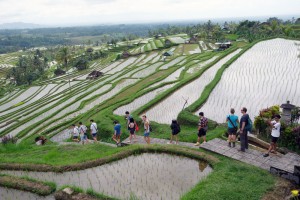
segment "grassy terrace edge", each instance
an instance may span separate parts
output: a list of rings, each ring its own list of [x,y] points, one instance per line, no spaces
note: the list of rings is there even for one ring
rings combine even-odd
[[[8,188],[12,188],[15,189],[29,192],[37,194],[41,196],[46,196],[51,194],[52,193],[56,190],[56,184],[52,182],[44,182],[40,181],[27,177],[18,177],[5,174],[0,174],[0,186]]]
[[[81,198],[87,200],[93,200],[97,199],[102,200],[119,200],[116,198],[110,197],[100,193],[95,192],[92,188],[85,190],[81,188],[75,186],[69,185],[63,185],[54,195],[56,200],[68,200]],[[73,194],[68,194],[62,191],[66,188],[70,188],[69,189],[73,190]],[[75,196],[80,195],[77,197]]]
[[[109,156],[107,156],[93,160],[87,161],[83,163],[77,163],[66,165],[57,166],[44,164],[33,164],[11,163],[0,163],[0,170],[18,170],[27,171],[50,172],[60,172],[60,173],[68,171],[74,171],[86,169],[99,166],[113,162],[127,157],[132,155],[136,155],[144,153],[166,153],[180,156],[184,156],[193,159],[205,161],[212,165],[219,160],[213,156],[197,151],[184,147],[177,147],[158,145],[152,145],[148,146],[140,145],[134,145],[134,146]]]

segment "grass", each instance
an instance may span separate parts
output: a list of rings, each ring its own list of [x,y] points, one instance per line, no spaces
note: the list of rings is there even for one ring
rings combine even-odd
[[[122,149],[110,147],[105,145],[97,144],[80,146],[82,145],[66,145],[58,146],[55,144],[50,144],[42,146],[30,145],[25,144],[21,144],[17,146],[12,144],[6,145],[0,145],[0,163],[6,163],[41,164],[45,164],[49,165],[58,166],[70,164],[74,164],[87,161],[96,159],[100,157],[108,156],[121,151]]]
[[[117,200],[116,198],[112,198],[107,196],[106,195],[95,192],[93,189],[87,189],[86,194],[87,194],[93,197],[104,200]]]
[[[273,176],[268,172],[264,170],[233,160],[221,156],[217,156],[220,160],[220,162],[214,165],[214,171],[204,180],[199,183],[189,192],[182,197],[182,200],[210,199],[219,200],[235,200],[239,199],[248,200],[254,200],[261,199],[264,194],[272,188],[275,183],[276,177]]]
[[[234,41],[239,38],[239,35],[233,34],[227,34],[226,36],[225,34],[225,39],[231,40]]]
[[[192,143],[196,142],[197,138],[197,129],[198,127],[196,122],[194,126],[188,125],[181,125],[181,131],[178,135],[178,137],[179,141],[184,142],[188,142]],[[150,137],[151,137],[170,140],[171,132],[170,125],[163,124],[159,124],[151,121],[151,125],[154,131],[150,133]],[[207,134],[207,140],[211,140],[215,138],[221,138],[225,131],[226,133],[226,128],[222,126],[215,127],[215,123],[209,123],[209,128]],[[136,134],[139,135],[143,135],[143,129]]]
[[[199,47],[200,49],[199,44],[185,44],[183,45],[184,47],[184,53],[187,55],[191,54],[190,51],[194,51],[195,50]]]
[[[165,47],[164,46],[162,42],[160,41],[162,40],[154,40],[156,47],[161,48]]]
[[[75,186],[69,185],[65,185],[61,187],[60,186],[59,192],[58,190],[55,194],[55,199],[90,199],[109,200],[118,200],[115,198],[109,197],[103,194],[98,193],[96,192],[92,189],[87,189],[86,191],[83,189]],[[63,192],[63,191],[65,188],[69,188],[75,192],[71,195],[69,195]]]

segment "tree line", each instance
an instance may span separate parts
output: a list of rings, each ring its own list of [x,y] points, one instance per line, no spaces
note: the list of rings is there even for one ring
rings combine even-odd
[[[259,39],[266,38],[272,36],[284,36],[298,38],[300,37],[300,18],[285,21],[281,19],[275,17],[271,17],[264,22],[247,20],[242,21],[238,23],[234,22],[225,22],[222,24],[214,23],[210,20],[204,23],[194,25],[182,26],[172,25],[165,28],[151,29],[148,30],[148,35],[149,37],[157,35],[165,36],[178,34],[183,33],[187,34],[191,37],[196,36],[203,39],[207,39],[217,41],[221,41],[225,40],[225,35],[229,33],[235,34],[243,38],[248,39],[249,42]]]
[[[12,80],[11,81],[17,85],[31,85],[35,81],[40,79],[44,79],[48,78],[49,65],[49,61],[57,61],[56,68],[54,71],[54,75],[60,75],[64,73],[69,69],[74,67],[78,70],[84,70],[88,68],[90,61],[102,58],[106,58],[108,56],[109,52],[98,50],[100,51],[94,51],[93,48],[88,48],[82,53],[79,52],[71,47],[65,46],[55,50],[52,49],[44,51],[43,52],[38,49],[34,52],[19,57],[15,67],[11,68],[6,77]]]

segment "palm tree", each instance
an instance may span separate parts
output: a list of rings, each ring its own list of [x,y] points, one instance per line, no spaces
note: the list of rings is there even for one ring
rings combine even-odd
[[[278,24],[276,20],[272,20],[274,21],[271,21],[271,29],[273,33],[274,35],[277,29]]]
[[[60,49],[57,55],[57,60],[60,64],[61,62],[66,69],[67,67],[67,66],[71,57],[68,47],[62,47],[64,48]]]

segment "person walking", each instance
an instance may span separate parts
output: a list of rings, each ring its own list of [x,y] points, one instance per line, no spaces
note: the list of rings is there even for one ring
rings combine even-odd
[[[235,147],[236,137],[238,127],[237,127],[239,122],[238,117],[238,116],[234,114],[235,112],[235,111],[232,107],[230,110],[230,115],[227,115],[226,120],[226,121],[228,125],[228,146],[230,147]],[[232,142],[232,146],[231,145]]]
[[[128,126],[128,129],[130,133],[130,135],[128,143],[131,143],[132,142],[132,138],[134,138],[135,141],[137,141],[135,132],[136,130],[136,124],[133,118],[130,118]]]
[[[91,123],[90,128],[91,134],[95,143],[97,142],[97,138],[98,130],[97,125],[92,118],[90,121]]]
[[[178,143],[178,133],[181,131],[180,126],[177,121],[178,120],[172,120],[172,122],[170,126],[170,127],[172,131],[171,135],[170,142],[168,142],[168,144],[172,144],[175,137],[176,143],[177,145]]]
[[[271,137],[272,135],[272,137],[269,149],[268,148],[268,152],[263,155],[264,157],[268,157],[270,152],[274,153],[275,155],[276,153],[276,147],[278,139],[280,136],[280,131],[281,125],[280,120],[281,116],[279,115],[275,115],[274,120],[272,121],[268,121],[268,123],[272,128]]]
[[[72,140],[76,142],[79,142],[79,130],[78,125],[77,127],[74,123],[72,126],[73,130],[73,135]]]
[[[114,133],[112,138],[116,143],[117,146],[121,145],[120,144],[121,128],[121,126],[118,121],[115,120],[114,123]]]
[[[204,113],[202,112],[200,112],[199,115],[198,132],[198,136],[197,143],[194,144],[194,146],[199,146],[201,141],[201,138],[203,138],[203,143],[206,143],[206,134],[208,127],[208,120],[205,116],[204,118]]]
[[[149,143],[150,145],[150,122],[147,118],[146,115],[143,115],[142,118],[144,125],[144,139],[148,145]]]
[[[132,118],[133,118],[132,115],[130,115],[129,111],[126,111],[125,114],[125,118],[127,121],[127,125],[129,125],[131,117]],[[129,129],[128,128],[128,130],[129,130]]]
[[[247,108],[243,107],[241,110],[242,116],[240,122],[240,131],[239,129],[240,137],[241,148],[240,150],[241,152],[245,152],[245,149],[248,149],[248,135],[247,137],[248,131],[246,127],[248,126],[249,122],[249,115],[247,113]]]
[[[85,125],[84,126],[82,122],[79,122],[79,128],[80,138],[83,145],[86,143],[88,143],[87,132],[87,127]]]

